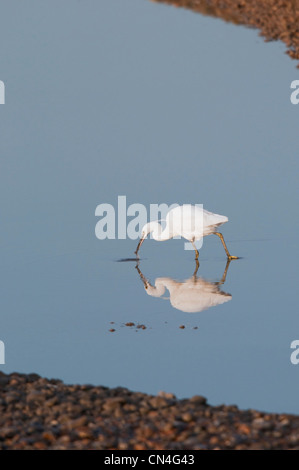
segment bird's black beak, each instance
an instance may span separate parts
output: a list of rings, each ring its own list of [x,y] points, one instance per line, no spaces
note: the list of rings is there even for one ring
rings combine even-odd
[[[138,258],[138,253],[141,246],[145,239],[146,238],[141,238],[139,241],[137,248],[135,252],[135,253]]]

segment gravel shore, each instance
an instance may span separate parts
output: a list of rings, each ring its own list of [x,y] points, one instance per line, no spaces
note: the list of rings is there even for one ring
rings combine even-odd
[[[195,396],[189,399],[178,400],[174,395],[165,393],[154,396],[128,390],[120,387],[112,389],[100,386],[84,385],[65,385],[59,380],[49,380],[34,374],[27,375],[15,373],[7,375],[0,372],[0,450],[11,449],[62,449],[156,450],[165,449],[186,450],[217,449],[299,449],[299,416],[264,413],[254,410],[240,410],[235,406],[210,406],[203,396]]]
[[[294,59],[299,60],[299,0],[232,0],[151,0],[160,3],[165,3],[179,7],[187,8],[199,13],[220,18],[226,21],[258,28],[266,40],[281,40],[287,45],[287,53]]]

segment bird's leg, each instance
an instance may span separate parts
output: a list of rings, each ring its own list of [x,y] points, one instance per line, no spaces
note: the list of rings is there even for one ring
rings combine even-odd
[[[230,254],[227,247],[222,234],[218,232],[214,232],[220,239],[222,243],[226,253],[228,259],[230,260],[234,259],[238,259],[238,257],[230,255]]]
[[[195,241],[191,241],[192,244],[195,251],[195,256],[196,254],[195,259],[197,262],[199,255],[199,253],[194,242]]]
[[[221,280],[216,283],[216,285],[221,285],[225,283],[228,270],[229,266],[231,262],[231,259],[229,258],[228,257],[225,269],[223,274]]]
[[[196,266],[195,270],[193,274],[194,279],[196,282],[196,278],[197,274],[200,264],[198,260],[199,259],[194,260],[196,261]]]

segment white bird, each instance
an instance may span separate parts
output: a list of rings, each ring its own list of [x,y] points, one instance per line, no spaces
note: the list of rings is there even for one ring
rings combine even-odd
[[[220,238],[226,253],[228,260],[237,259],[239,258],[230,254],[226,245],[222,234],[217,231],[218,227],[228,221],[228,217],[221,215],[212,213],[206,210],[201,207],[188,204],[184,204],[169,211],[165,219],[166,225],[164,230],[158,220],[145,224],[141,232],[141,236],[135,253],[138,259],[139,249],[149,233],[152,233],[153,240],[160,241],[165,241],[177,236],[183,237],[192,243],[196,254],[196,261],[198,258],[199,254],[194,242],[201,239],[205,236],[212,234],[216,235]]]
[[[230,260],[228,260],[221,282],[210,282],[202,278],[196,276],[197,269],[191,278],[181,282],[168,277],[157,278],[153,286],[143,275],[137,265],[136,267],[142,280],[147,294],[154,297],[161,297],[166,300],[168,298],[162,296],[164,295],[166,288],[169,292],[169,299],[172,306],[176,309],[189,313],[196,313],[227,302],[231,300],[232,296],[229,294],[220,290],[220,285],[224,284]]]

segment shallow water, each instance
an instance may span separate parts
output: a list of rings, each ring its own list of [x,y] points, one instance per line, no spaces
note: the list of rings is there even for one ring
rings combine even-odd
[[[6,46],[0,53],[7,105],[1,107],[0,241],[1,259],[0,338],[5,343],[6,359],[3,371],[33,372],[71,382],[121,386],[152,393],[165,389],[181,397],[204,394],[212,404],[226,403],[272,411],[299,412],[297,395],[299,366],[290,364],[290,342],[298,338],[297,268],[298,131],[299,107],[290,104],[290,82],[299,77],[293,61],[283,54],[284,46],[277,43],[265,44],[254,31],[188,12],[139,0],[79,3],[54,1],[43,4],[28,0],[16,17],[13,5],[4,0],[0,24],[0,42]],[[137,240],[98,240],[95,236],[95,207],[102,202],[117,205],[117,195],[127,195],[127,203],[203,203],[206,209],[230,217],[222,231],[231,253],[243,258],[231,262],[223,279],[227,261],[219,239],[213,236],[206,237],[200,253],[200,265],[194,280],[194,253],[185,250],[181,239],[160,243],[150,240],[142,245],[139,263],[118,261],[134,258]]]

